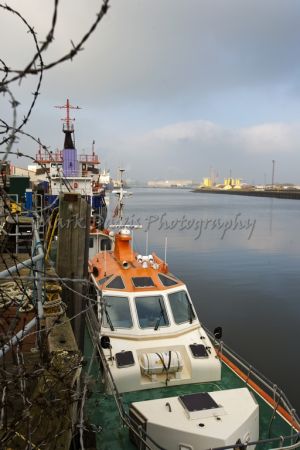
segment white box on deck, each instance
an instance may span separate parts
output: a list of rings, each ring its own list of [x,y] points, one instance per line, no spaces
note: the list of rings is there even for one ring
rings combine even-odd
[[[207,414],[200,414],[201,418],[190,418],[178,397],[174,397],[133,403],[134,408],[146,419],[147,426],[146,431],[149,436],[160,445],[168,450],[178,450],[181,445],[185,445],[192,450],[205,450],[209,448],[219,447],[234,444],[239,440],[243,443],[246,441],[256,441],[259,437],[259,410],[258,405],[253,396],[247,388],[240,388],[221,391],[217,391],[209,393],[212,398],[220,407],[219,413],[216,409],[207,412]]]

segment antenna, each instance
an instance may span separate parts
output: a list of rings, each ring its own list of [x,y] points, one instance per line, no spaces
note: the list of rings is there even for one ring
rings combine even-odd
[[[134,256],[134,250],[133,252],[134,244],[134,232],[132,229],[132,235],[131,233],[132,237],[132,242],[131,249],[132,259]]]
[[[115,209],[113,214],[113,218],[118,218],[121,224],[122,222],[123,217],[124,197],[128,196],[132,195],[123,189],[124,185],[123,176],[125,169],[120,168],[119,170],[120,174],[120,188],[112,191],[112,193],[116,194],[118,197],[118,203]]]
[[[148,255],[148,244],[149,236],[149,232],[147,229],[146,236],[146,251],[145,255]]]
[[[64,109],[66,109],[66,117],[61,119],[64,123],[64,127],[65,125],[66,124],[66,130],[69,131],[73,131],[74,129],[73,125],[71,126],[70,122],[76,121],[75,120],[75,118],[70,118],[70,109],[82,109],[78,106],[71,106],[68,98],[65,105],[61,105],[55,106],[55,108]]]
[[[165,254],[164,259],[166,265],[167,263],[167,239],[168,239],[166,235],[165,240]]]

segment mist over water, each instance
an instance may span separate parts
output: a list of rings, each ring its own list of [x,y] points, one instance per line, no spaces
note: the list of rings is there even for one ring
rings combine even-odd
[[[294,407],[300,412],[300,361],[298,355],[298,345],[300,341],[300,237],[300,201],[213,194],[196,194],[187,190],[167,189],[132,189],[133,195],[125,201],[125,217],[129,223],[143,223],[143,229],[134,231],[134,248],[141,254],[155,252],[164,259],[166,236],[167,238],[167,260],[170,270],[187,284],[201,322],[211,329],[220,324],[223,328],[223,339],[233,349],[285,391]],[[115,202],[112,195],[109,202],[111,211]],[[148,233],[148,250],[146,247]]]

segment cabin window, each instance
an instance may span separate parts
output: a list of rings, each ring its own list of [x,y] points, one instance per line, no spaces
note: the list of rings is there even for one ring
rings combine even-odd
[[[142,288],[153,287],[155,286],[153,281],[151,277],[132,277],[132,281],[135,287],[138,288]]]
[[[100,243],[100,246],[102,251],[111,250],[111,240],[109,239],[102,239]]]
[[[136,297],[135,301],[139,324],[141,328],[152,328],[156,330],[161,327],[169,325],[169,321],[166,310],[164,301],[162,296],[146,296],[144,297]]]
[[[89,240],[89,248],[93,248],[94,246],[94,241],[93,237],[90,237]]]
[[[192,322],[195,318],[195,314],[193,308],[187,295],[186,291],[178,291],[180,292],[175,292],[168,295],[169,301],[175,322],[179,324],[186,322]]]
[[[106,285],[107,288],[112,289],[125,289],[125,286],[123,281],[121,277],[122,276],[116,276],[110,283]]]
[[[163,286],[168,287],[173,286],[179,283],[178,282],[178,281],[168,276],[164,275],[160,273],[159,272],[158,276],[160,280],[163,285]]]
[[[104,303],[103,314],[103,327],[112,329],[117,328],[132,328],[133,324],[129,305],[129,301],[127,297],[113,296],[103,296]]]
[[[98,280],[98,284],[101,285],[105,283],[106,281],[112,277],[112,275],[107,275],[109,276],[106,276]]]

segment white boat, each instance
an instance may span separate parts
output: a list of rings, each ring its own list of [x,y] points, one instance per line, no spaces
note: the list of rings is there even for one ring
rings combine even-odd
[[[197,315],[185,283],[169,271],[168,263],[154,254],[138,255],[132,247],[132,232],[135,227],[121,224],[102,233],[94,233],[92,238],[100,251],[93,251],[89,265],[94,303],[88,316],[88,326],[92,340],[100,355],[103,395],[99,397],[99,405],[96,411],[100,424],[109,424],[109,429],[99,436],[98,448],[131,449],[133,444],[140,448],[179,450],[203,450],[217,448],[230,448],[244,450],[247,446],[260,449],[299,448],[299,419],[283,392],[225,346],[222,341],[222,329],[217,327],[213,335],[202,324]],[[129,430],[119,430],[120,417]]]

